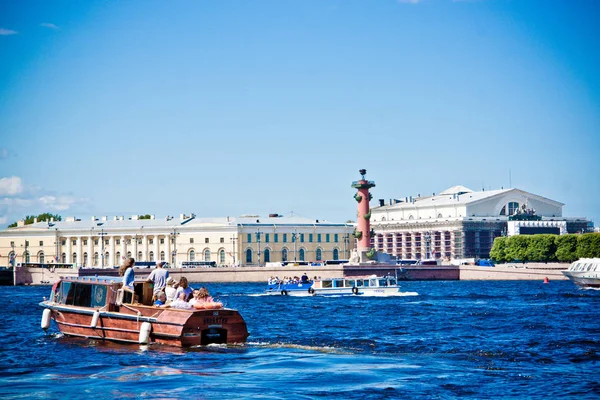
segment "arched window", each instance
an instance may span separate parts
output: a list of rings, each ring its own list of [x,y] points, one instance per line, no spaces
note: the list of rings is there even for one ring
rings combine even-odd
[[[443,215],[440,213],[438,213],[437,218],[439,219],[443,218]]]
[[[251,249],[247,249],[246,252],[246,263],[252,263],[252,251]]]
[[[408,219],[411,220],[415,219],[414,218],[412,214],[410,215],[409,215]]]
[[[151,251],[149,253],[149,260],[147,261],[154,261],[154,253],[155,252]]]
[[[42,264],[45,263],[45,256],[43,252],[39,252],[38,255],[38,262]]]
[[[131,258],[132,256],[132,255],[131,251],[128,251],[127,254],[127,258]]]
[[[205,249],[204,252],[204,261],[212,261],[210,260],[211,256],[211,253],[209,249]]]
[[[15,258],[15,253],[11,251],[9,254],[9,265],[13,266],[15,265],[15,261],[16,257]]]
[[[337,249],[333,249],[333,260],[339,260],[339,250]]]
[[[100,265],[99,264],[99,256],[98,252],[95,252],[94,255],[93,265],[96,266]]]
[[[284,262],[288,260],[288,250],[285,248],[283,248],[282,251],[282,261],[284,261]]]
[[[195,261],[195,253],[194,249],[192,249],[189,251],[189,255],[188,257],[189,261]]]
[[[72,262],[73,264],[77,264],[77,253],[73,253],[72,256]]]
[[[270,251],[269,249],[265,249],[264,252],[264,261],[265,263],[270,262]]]
[[[219,252],[219,263],[221,264],[225,264],[225,257],[226,255],[225,250],[221,249]]]
[[[83,266],[88,266],[88,254],[86,251],[83,255]]]
[[[107,252],[105,253],[104,262],[104,266],[110,266],[110,256],[109,252]]]
[[[300,249],[299,252],[299,257],[300,261],[305,261],[305,251],[304,249]]]
[[[160,253],[160,261],[165,261],[165,253],[166,252],[162,251]]]
[[[510,216],[515,214],[519,208],[519,203],[517,202],[509,202],[508,205],[508,215]]]
[[[116,252],[115,255],[114,265],[120,265],[121,261],[121,254],[120,252]]]
[[[61,256],[61,261],[62,263],[66,263],[66,253],[62,253]]]
[[[139,251],[137,257],[138,261],[142,261],[142,251]]]
[[[24,253],[25,259],[25,263],[30,263],[30,255],[29,251],[28,251]]]
[[[322,249],[318,248],[316,250],[316,261],[321,261],[322,259]]]

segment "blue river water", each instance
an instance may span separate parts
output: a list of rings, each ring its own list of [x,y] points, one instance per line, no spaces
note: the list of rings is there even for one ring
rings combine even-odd
[[[206,284],[212,294],[228,306],[239,310],[247,322],[251,336],[245,346],[182,349],[159,346],[123,345],[66,337],[58,333],[54,324],[46,334],[40,329],[41,309],[37,304],[50,292],[50,287],[0,287],[0,398],[118,398],[127,397],[231,399],[254,398],[268,399],[291,398],[375,399],[416,398],[600,398],[600,291],[579,289],[570,282],[499,281],[403,282],[402,291],[415,292],[419,295],[382,298],[368,297],[291,297],[259,295],[265,285],[248,283]]]

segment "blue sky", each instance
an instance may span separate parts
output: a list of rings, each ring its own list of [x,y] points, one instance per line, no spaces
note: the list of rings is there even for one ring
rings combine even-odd
[[[474,190],[508,188],[510,174],[512,186],[565,203],[564,216],[586,216],[600,223],[600,3],[596,1],[307,0],[129,1],[0,1],[0,227],[28,214],[50,212],[68,216],[154,214],[158,217],[193,212],[202,217],[233,216],[244,214],[290,213],[337,222],[356,218],[351,181],[358,178],[358,168],[367,168],[367,178],[375,180],[374,199],[436,193],[459,183]]]

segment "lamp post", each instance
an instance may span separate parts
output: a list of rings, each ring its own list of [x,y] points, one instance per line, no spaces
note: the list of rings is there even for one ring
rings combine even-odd
[[[11,242],[12,254],[11,252],[10,261],[9,260],[11,266],[12,264],[13,272],[13,286],[16,286],[17,284],[16,273],[16,264],[15,262],[16,258],[14,242]]]
[[[99,234],[101,241],[101,268],[104,268],[105,255],[104,248],[105,243],[104,240],[104,236],[108,235],[106,234],[108,233],[104,233],[103,228],[102,228],[100,233]]]
[[[260,230],[257,230],[257,232],[255,232],[258,245],[258,254],[257,252],[258,260],[258,265],[260,268],[261,262],[261,257],[260,259],[261,254],[261,250],[260,245],[261,234]]]
[[[230,239],[230,240],[232,243],[232,250],[233,264],[235,267],[236,261],[236,244],[237,238],[236,236],[232,236]]]

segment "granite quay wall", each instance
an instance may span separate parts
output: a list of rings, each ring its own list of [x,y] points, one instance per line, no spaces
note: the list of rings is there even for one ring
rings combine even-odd
[[[460,280],[538,280],[543,281],[546,277],[550,280],[568,280],[560,271],[568,269],[570,264],[554,263],[529,263],[521,264],[512,263],[510,264],[500,264],[493,267],[485,267],[469,265],[460,265]]]

